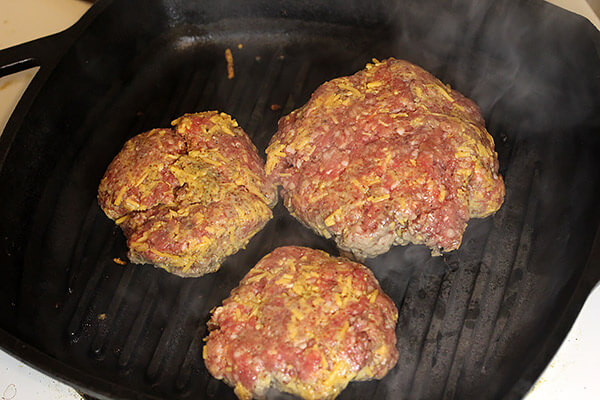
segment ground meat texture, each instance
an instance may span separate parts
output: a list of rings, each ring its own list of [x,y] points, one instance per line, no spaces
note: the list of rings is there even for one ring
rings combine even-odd
[[[243,279],[240,284],[222,304],[214,310],[208,325],[210,331],[202,354],[209,373],[231,385],[239,399],[262,398],[271,387],[309,399],[333,399],[353,380],[381,379],[397,362],[395,327],[398,315],[395,305],[381,289],[372,272],[362,264],[331,256],[324,252],[302,247],[289,246],[278,248],[263,258]]]
[[[223,259],[244,247],[253,235],[261,229],[272,216],[271,210],[277,199],[275,188],[266,182],[263,163],[250,139],[234,120],[226,114],[212,111],[194,114],[187,114],[173,122],[174,129],[155,129],[138,135],[128,141],[109,166],[99,186],[98,201],[107,216],[120,225],[127,238],[130,260],[135,263],[151,263],[179,276],[199,276],[218,269]]]
[[[333,237],[342,250],[350,251],[359,257],[373,257],[388,251],[392,245],[412,243],[428,245],[434,254],[459,248],[469,217],[486,217],[498,210],[504,199],[504,183],[498,172],[498,162],[492,138],[487,131],[478,107],[471,101],[442,83],[428,72],[406,61],[389,59],[382,62],[375,61],[354,75],[335,79],[320,86],[305,105],[280,120],[278,129],[267,150],[266,171],[269,179],[282,186],[282,194],[286,207],[300,221],[327,238]]]

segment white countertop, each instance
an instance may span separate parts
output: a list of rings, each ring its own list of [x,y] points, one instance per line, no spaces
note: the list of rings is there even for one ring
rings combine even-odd
[[[555,400],[569,398],[584,400],[600,399],[600,376],[597,365],[600,354],[600,288],[598,285],[588,299],[569,334],[552,361],[528,395],[526,400]],[[61,31],[76,22],[92,4],[79,0],[0,0],[0,49],[8,47]],[[81,400],[81,396],[72,388],[51,378],[27,366],[0,350],[0,400]],[[0,132],[2,131],[18,100],[35,74],[36,68],[0,78]],[[589,4],[593,4],[596,10],[600,9],[600,0],[563,0],[551,0],[550,2],[585,16],[600,29],[600,20]]]

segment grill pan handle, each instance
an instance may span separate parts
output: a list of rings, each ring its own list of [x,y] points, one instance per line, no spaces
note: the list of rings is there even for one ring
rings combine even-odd
[[[0,77],[2,77],[34,67],[40,68],[24,93],[9,119],[4,130],[0,135],[0,169],[1,169],[10,146],[25,116],[37,94],[58,63],[66,52],[87,27],[113,0],[103,0],[93,5],[82,17],[79,21],[69,28],[61,32],[8,48],[0,50]]]
[[[0,78],[15,73],[34,67],[40,67],[38,71],[22,96],[8,121],[4,130],[0,136],[0,169],[1,169],[11,144],[26,114],[39,91],[67,49],[74,41],[71,29],[62,32],[11,47],[0,51]]]
[[[48,72],[52,70],[56,64],[62,57],[68,48],[74,43],[76,39],[95,18],[100,13],[113,1],[111,0],[105,0],[95,4],[71,27],[61,32],[18,45],[6,49],[0,50],[0,77],[12,74],[30,68],[40,66],[40,72]]]
[[[5,76],[34,67],[47,68],[52,68],[62,55],[65,48],[66,41],[63,34],[57,34],[38,39],[11,47],[0,51],[0,77]]]

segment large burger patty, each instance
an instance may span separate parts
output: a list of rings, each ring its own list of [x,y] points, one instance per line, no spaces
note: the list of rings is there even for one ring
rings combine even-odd
[[[234,120],[225,114],[212,111],[194,114],[187,114],[173,122],[174,129],[156,129],[137,135],[128,141],[109,166],[99,186],[98,201],[107,216],[116,221],[126,235],[130,260],[135,263],[151,263],[172,273],[183,276],[197,276],[217,270],[224,258],[244,247],[253,235],[261,229],[272,216],[271,208],[276,202],[275,188],[266,184],[263,163],[250,139]]]
[[[267,150],[266,172],[269,178],[281,186],[286,207],[295,217],[321,235],[334,238],[340,248],[361,257],[372,257],[386,252],[392,245],[411,243],[428,245],[434,254],[459,248],[469,217],[486,217],[498,210],[504,199],[504,183],[498,172],[498,163],[492,138],[487,131],[478,107],[471,101],[442,83],[428,72],[406,61],[389,59],[382,62],[375,61],[354,75],[335,79],[320,86],[305,105],[280,120],[278,129]]]
[[[320,251],[302,247],[291,246],[278,248],[263,258],[243,279],[221,306],[215,309],[208,325],[210,331],[203,353],[206,366],[212,375],[234,387],[235,394],[241,399],[262,398],[271,386],[307,399],[333,399],[353,380],[381,379],[396,363],[398,356],[395,332],[397,309],[388,296],[383,293],[371,271],[361,264],[334,257]]]

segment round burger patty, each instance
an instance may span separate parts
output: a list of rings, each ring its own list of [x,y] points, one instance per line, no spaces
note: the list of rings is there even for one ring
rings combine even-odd
[[[266,183],[263,163],[250,139],[232,118],[226,114],[211,111],[186,115],[172,122],[174,129],[156,129],[137,135],[128,141],[109,166],[99,186],[98,201],[107,216],[120,225],[127,238],[130,260],[135,263],[151,263],[179,276],[198,276],[217,270],[225,257],[239,251],[272,217],[271,208],[277,201],[275,187]]]
[[[398,315],[395,305],[381,289],[372,272],[361,264],[331,256],[324,252],[302,247],[289,246],[278,248],[263,258],[243,279],[240,284],[222,304],[214,310],[208,325],[210,331],[202,354],[209,373],[231,385],[239,399],[262,398],[271,386],[307,399],[333,399],[353,380],[381,379],[397,362],[395,327]]]
[[[484,121],[477,106],[458,92],[449,88],[425,70],[406,61],[389,59],[382,62],[374,61],[356,74],[335,79],[320,86],[305,105],[282,118],[267,150],[266,171],[269,179],[282,186],[282,194],[286,207],[299,220],[326,238],[333,237],[340,248],[361,257],[373,257],[388,251],[392,245],[412,243],[428,245],[434,254],[459,248],[469,217],[486,217],[498,210],[504,199],[504,183],[498,172],[498,162],[492,138],[486,130]]]

